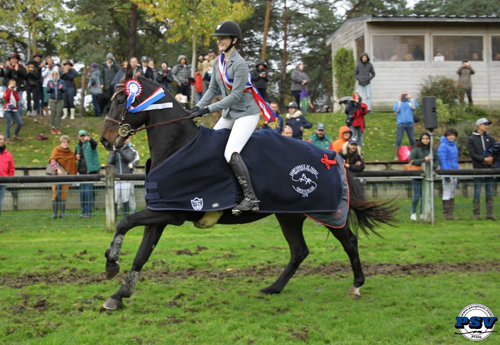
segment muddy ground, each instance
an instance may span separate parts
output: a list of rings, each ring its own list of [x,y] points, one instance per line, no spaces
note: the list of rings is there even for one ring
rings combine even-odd
[[[500,259],[477,263],[472,262],[452,263],[421,263],[409,264],[363,263],[364,274],[368,277],[378,275],[401,276],[422,276],[458,272],[473,272],[498,271],[500,266]],[[237,277],[246,278],[277,278],[285,267],[272,265],[230,270],[205,270],[187,269],[174,271],[162,269],[161,263],[155,262],[154,267],[147,267],[141,273],[141,279],[160,281],[170,279],[187,279],[192,277],[201,278],[220,278],[220,279]],[[0,285],[8,286],[14,288],[20,288],[35,284],[44,283],[48,285],[55,284],[63,285],[68,284],[88,285],[97,283],[106,280],[105,273],[91,274],[85,270],[72,269],[72,270],[52,274],[43,272],[19,275],[4,275],[0,277]],[[336,276],[341,277],[352,276],[352,270],[347,261],[336,261],[329,264],[322,264],[318,266],[302,265],[294,276],[298,277],[310,275]],[[123,280],[127,271],[123,270],[115,279]]]

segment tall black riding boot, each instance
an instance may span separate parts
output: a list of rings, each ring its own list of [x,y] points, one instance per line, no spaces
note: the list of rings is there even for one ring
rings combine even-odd
[[[65,218],[66,202],[67,201],[61,201],[60,204],[60,218]]]
[[[244,199],[231,211],[235,215],[240,215],[244,211],[259,211],[259,201],[256,196],[253,188],[251,182],[249,173],[247,168],[239,153],[234,152],[231,157],[229,164],[237,178],[240,185],[241,185],[244,195]]]
[[[56,219],[57,217],[58,210],[59,204],[57,201],[53,201],[52,204],[53,213],[52,215],[52,219]]]
[[[129,214],[130,212],[129,202],[124,202],[123,205],[123,214],[124,216]]]

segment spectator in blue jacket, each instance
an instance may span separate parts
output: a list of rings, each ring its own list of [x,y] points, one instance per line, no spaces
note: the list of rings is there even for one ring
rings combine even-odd
[[[414,117],[413,110],[419,108],[419,106],[416,100],[412,99],[410,95],[406,91],[402,91],[399,97],[399,100],[394,104],[393,110],[396,116],[397,124],[397,137],[395,145],[395,154],[394,159],[395,161],[399,160],[398,153],[403,137],[404,133],[406,132],[410,142],[410,146],[412,147],[415,145],[414,122]]]
[[[312,123],[305,118],[300,110],[298,110],[298,104],[295,102],[290,102],[287,107],[288,111],[286,115],[286,125],[288,125],[292,128],[293,132],[293,139],[303,140],[303,135],[304,129],[312,128]]]
[[[459,169],[458,160],[459,152],[455,141],[459,133],[453,128],[448,128],[440,139],[440,145],[438,149],[438,154],[442,170],[455,170]],[[448,176],[443,176],[442,182],[443,190],[443,194],[442,199],[444,220],[456,220],[460,218],[453,216],[454,208],[454,196],[458,181],[458,177]]]

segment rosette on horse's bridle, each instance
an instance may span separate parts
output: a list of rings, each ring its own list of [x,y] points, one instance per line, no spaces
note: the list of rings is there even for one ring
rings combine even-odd
[[[126,113],[137,113],[147,111],[170,108],[173,108],[173,102],[169,102],[156,104],[159,100],[165,97],[165,93],[162,87],[158,87],[154,92],[138,105],[134,107],[132,104],[143,92],[143,86],[137,79],[130,79],[125,84],[121,83],[117,84],[117,89],[122,86],[124,89],[115,92],[111,99],[112,101],[120,92],[125,92],[127,96],[126,110],[120,120],[120,121],[107,117],[106,116],[105,120],[119,125],[118,132],[119,136],[126,137],[130,135],[134,135],[139,131],[161,125],[179,121],[191,118],[194,118],[192,116],[170,120],[152,125],[142,127],[137,129],[133,129],[130,124],[124,123],[125,119]]]

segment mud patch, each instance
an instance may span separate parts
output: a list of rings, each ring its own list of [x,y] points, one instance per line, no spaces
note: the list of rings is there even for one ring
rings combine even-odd
[[[363,263],[363,270],[366,277],[378,275],[384,275],[400,277],[409,276],[418,276],[437,275],[446,273],[498,271],[500,266],[500,260],[493,260],[484,262],[436,263],[393,264],[383,263]],[[141,273],[141,280],[146,279],[156,281],[171,279],[207,278],[211,279],[238,278],[257,278],[278,277],[285,267],[272,265],[229,270],[198,270],[191,268],[173,271],[163,269],[155,265],[145,269]],[[21,275],[4,275],[0,277],[0,285],[17,288],[43,283],[49,285],[64,285],[69,284],[88,285],[98,283],[106,280],[105,272],[97,274],[89,274],[87,270],[78,270],[74,268],[56,274],[39,272]],[[352,275],[352,268],[347,262],[335,261],[328,264],[322,264],[317,266],[303,265],[299,268],[295,276],[298,277],[310,275],[338,276],[343,277]],[[45,304],[40,301],[38,308],[44,310]],[[122,280],[127,272],[119,274],[118,279]],[[252,280],[247,279],[243,281],[251,282]]]

